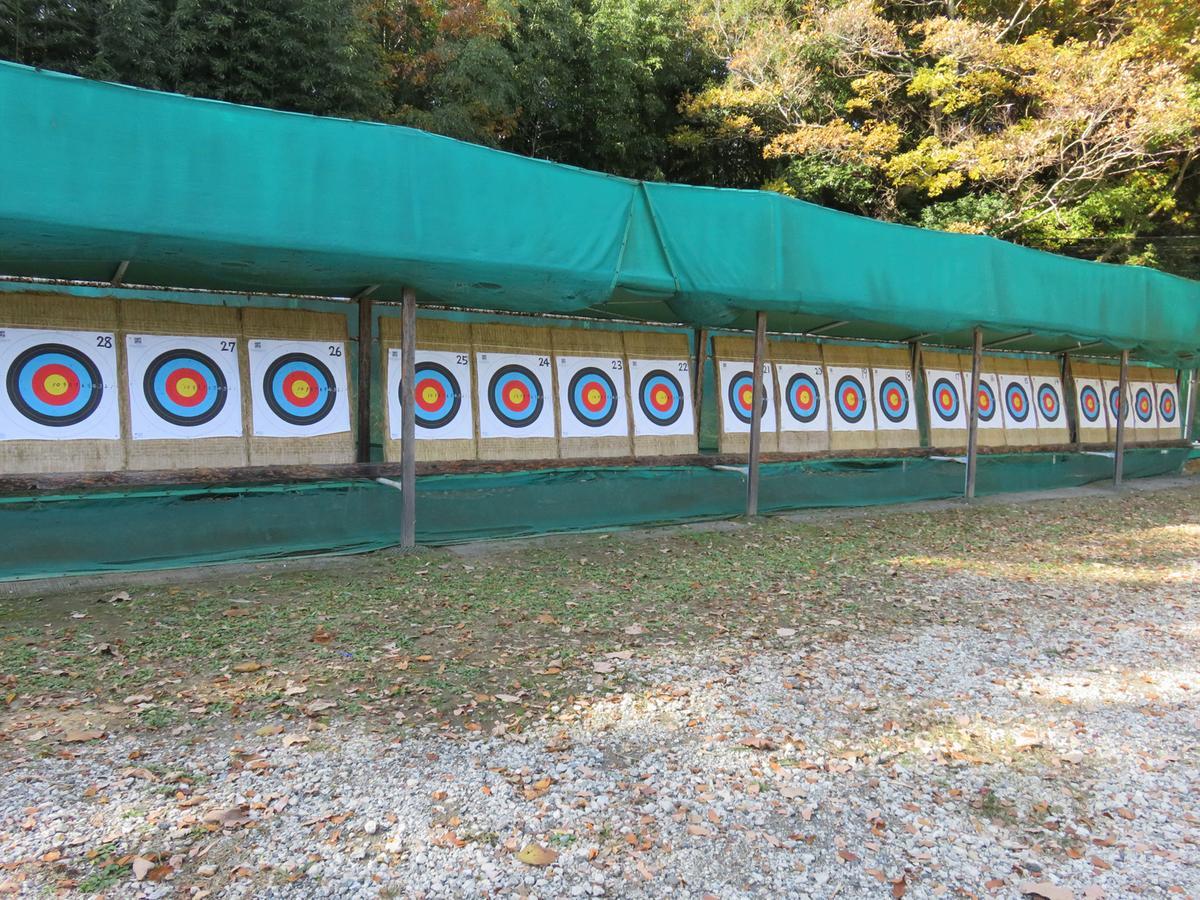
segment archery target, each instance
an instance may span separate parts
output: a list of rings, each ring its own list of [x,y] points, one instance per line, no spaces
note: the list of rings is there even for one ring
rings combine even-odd
[[[1085,427],[1092,427],[1103,428],[1107,426],[1107,419],[1103,397],[1103,387],[1099,381],[1076,378],[1077,401],[1081,425]]]
[[[690,365],[686,360],[664,360],[630,359],[628,363],[631,383],[631,403],[635,436],[693,435],[695,431]]]
[[[536,355],[493,353],[477,353],[476,358],[480,435],[484,438],[554,438],[555,432],[551,383],[552,375],[549,355]]]
[[[874,368],[873,376],[876,422],[878,430],[914,430],[918,427],[915,408],[913,403],[912,374],[908,369]]]
[[[563,437],[627,437],[629,432],[628,419],[625,402],[625,383],[624,360],[616,357],[596,357],[556,356],[559,398],[560,432]]]
[[[828,371],[831,417],[834,431],[873,431],[876,426],[873,405],[870,396],[870,370],[865,368],[829,367]]]
[[[237,355],[238,339],[183,336],[127,335],[126,342],[131,431],[133,440],[238,437],[242,434],[241,389]]]
[[[1118,381],[1104,381],[1106,406],[1109,422],[1115,427],[1119,420],[1120,396],[1120,386]],[[1131,404],[1127,396],[1124,421],[1129,425],[1132,415]]]
[[[27,329],[0,329],[0,371],[5,376],[0,396],[0,440],[69,440],[92,439],[118,440],[121,436],[117,396],[115,337],[110,333],[100,333]]]
[[[470,356],[466,353],[417,349],[415,353],[414,412],[417,440],[473,439],[473,419],[470,386]],[[387,385],[389,436],[394,440],[401,440],[403,399],[401,350],[396,347],[388,350]]]
[[[1133,411],[1138,427],[1158,428],[1158,423],[1157,407],[1153,383],[1140,383],[1131,386]]]
[[[343,342],[268,340],[249,340],[249,351],[252,400],[253,434],[262,437],[306,437],[350,431],[347,389],[348,376]]]
[[[1000,385],[998,375],[981,371],[978,396],[979,414],[978,422],[981,429],[1003,429],[1004,421],[1000,408]]]
[[[753,414],[753,363],[724,360],[719,363],[720,374],[723,430],[727,433],[750,433]],[[773,370],[770,364],[763,364],[761,408],[761,432],[776,431]]]
[[[781,388],[781,408],[778,418],[781,431],[810,431],[823,432],[828,429],[828,404],[826,398],[825,373],[823,366],[797,364],[776,363],[775,368],[775,377]]]
[[[1060,378],[1032,376],[1033,396],[1039,427],[1065,427],[1066,417],[1062,407],[1062,387]]]
[[[956,371],[931,369],[926,371],[931,427],[947,429],[967,429],[966,406],[963,401],[964,394],[962,373]]]
[[[1157,388],[1157,404],[1160,422],[1163,428],[1169,428],[1175,425],[1178,417],[1176,391],[1173,385],[1158,383]]]
[[[1032,380],[1026,375],[1017,375],[1001,374],[1000,379],[1001,394],[1000,398],[1006,430],[1021,430],[1036,429],[1038,421],[1034,406]]]

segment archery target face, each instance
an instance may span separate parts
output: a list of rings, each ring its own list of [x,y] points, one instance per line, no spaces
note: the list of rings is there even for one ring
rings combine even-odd
[[[628,364],[631,388],[630,406],[633,413],[634,435],[641,436],[693,435],[695,431],[690,364],[687,360],[663,360],[629,359]]]
[[[115,336],[110,333],[16,329],[0,329],[0,375],[4,376],[0,390],[0,440],[69,440],[92,439],[119,440],[120,433]]]
[[[967,406],[964,402],[964,380],[962,374],[957,371],[928,369],[925,374],[927,385],[931,427],[943,429],[967,429]]]
[[[557,356],[556,360],[559,397],[560,434],[564,437],[626,437],[629,433],[628,417],[625,402],[625,376],[623,359],[612,357],[589,357]]]
[[[810,431],[823,432],[828,429],[828,403],[826,394],[825,373],[823,366],[796,364],[775,364],[775,377],[780,387],[781,396],[779,417],[779,426],[782,431]]]
[[[1067,424],[1066,412],[1063,408],[1063,392],[1061,378],[1046,376],[1031,376],[1032,394],[1039,427],[1056,428],[1065,428]]]
[[[1119,418],[1119,412],[1120,384],[1118,380],[1105,380],[1103,382],[1103,396],[1109,423],[1115,428]],[[1126,398],[1125,421],[1127,425],[1132,424],[1132,397],[1131,392]],[[1131,385],[1126,389],[1132,389]]]
[[[414,415],[416,428],[415,435],[418,440],[470,439],[474,437],[470,373],[470,356],[467,352],[437,351],[417,349],[415,353],[415,396]],[[393,440],[401,440],[403,398],[401,350],[396,347],[388,350],[387,387],[389,434]]]
[[[868,368],[829,367],[827,371],[830,400],[830,416],[834,431],[870,431],[876,428],[874,406],[871,397],[871,374]]]
[[[999,376],[993,373],[981,372],[980,378],[978,402],[979,406],[979,429],[1003,429],[1004,421],[1000,406],[1000,399],[1001,394]],[[964,375],[964,384],[968,379]]]
[[[1101,381],[1093,379],[1075,378],[1075,384],[1077,404],[1080,426],[1086,428],[1106,428],[1109,420],[1105,400],[1105,393]]]
[[[875,368],[872,373],[873,377],[876,425],[879,430],[914,430],[918,428],[915,406],[913,401],[912,374],[908,369]]]
[[[480,433],[482,438],[554,438],[555,432],[550,355],[480,353],[476,355]]]
[[[753,362],[725,361],[719,363],[723,431],[727,433],[750,433],[753,415]],[[772,432],[776,430],[773,371],[770,364],[763,364],[762,395],[760,402],[762,407],[761,428],[762,432]]]
[[[131,431],[133,440],[238,437],[242,435],[242,410],[236,339],[183,336],[127,335],[126,342]]]
[[[1160,424],[1163,429],[1177,427],[1178,417],[1178,407],[1177,392],[1174,384],[1156,383],[1157,397],[1157,406]]]
[[[1157,429],[1159,425],[1159,420],[1155,390],[1153,383],[1148,382],[1130,383],[1130,385],[1135,427],[1142,429]]]
[[[344,345],[340,342],[269,340],[249,340],[249,349],[253,434],[260,437],[308,437],[349,431],[348,376]]]
[[[1015,375],[1001,374],[1000,379],[1000,404],[1003,412],[1006,429],[1017,430],[1036,429],[1038,420],[1035,409],[1035,396],[1031,380],[1028,375]]]

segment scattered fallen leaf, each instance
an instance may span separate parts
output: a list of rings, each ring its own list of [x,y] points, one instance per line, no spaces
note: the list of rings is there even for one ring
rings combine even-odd
[[[558,859],[558,852],[536,843],[530,843],[515,855],[519,861],[527,865],[541,867],[553,864]]]
[[[259,671],[263,668],[262,664],[255,662],[242,662],[234,665],[232,668],[234,672],[243,673],[251,673]]]
[[[1018,891],[1022,894],[1043,898],[1043,900],[1073,900],[1074,896],[1071,890],[1054,884],[1050,882],[1042,882],[1024,881],[1018,887]]]
[[[66,732],[60,740],[63,743],[83,743],[101,739],[105,737],[105,732],[97,730],[72,730]]]

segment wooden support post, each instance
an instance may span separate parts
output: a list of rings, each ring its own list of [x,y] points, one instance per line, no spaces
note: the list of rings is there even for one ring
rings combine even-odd
[[[1187,404],[1182,435],[1183,439],[1189,441],[1193,440],[1193,435],[1197,405],[1197,391],[1200,387],[1200,370],[1192,369],[1189,378]]]
[[[372,315],[373,303],[368,297],[363,297],[358,300],[358,366],[356,427],[357,461],[361,463],[371,462],[371,401],[373,342]]]
[[[756,313],[756,327],[754,343],[754,359],[752,397],[752,412],[748,462],[746,515],[751,518],[758,515],[759,477],[759,462],[761,443],[761,422],[764,395],[763,370],[766,353],[766,313],[761,311]]]
[[[415,414],[413,386],[415,382],[416,310],[415,291],[405,287],[402,298],[401,347],[401,382],[403,389],[401,440],[401,491],[402,497],[401,548],[411,548],[415,546]]]
[[[1118,408],[1117,416],[1113,482],[1114,488],[1120,488],[1123,478],[1126,420],[1129,411],[1128,390],[1128,373],[1129,351],[1124,349],[1121,354]]]
[[[693,402],[697,433],[699,437],[702,414],[705,368],[707,364],[707,349],[709,336],[708,329],[700,328],[695,331],[696,346],[693,391]]]
[[[974,333],[970,395],[967,457],[965,487],[965,499],[970,500],[975,498],[978,443],[979,410],[978,403],[980,389],[983,343],[983,335],[981,327],[975,327]]]

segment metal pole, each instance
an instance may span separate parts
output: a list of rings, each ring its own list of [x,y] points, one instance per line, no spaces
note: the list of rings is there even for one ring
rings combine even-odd
[[[1125,425],[1129,407],[1127,395],[1128,389],[1128,372],[1129,350],[1123,350],[1121,354],[1118,407],[1116,429],[1116,437],[1113,482],[1114,488],[1120,488],[1123,477],[1124,454],[1125,446]]]
[[[965,499],[970,500],[975,498],[978,443],[979,406],[978,401],[980,389],[983,342],[983,335],[981,327],[975,327],[973,334],[972,376],[970,394],[967,456],[965,490]]]
[[[401,543],[402,548],[413,548],[415,544],[415,413],[414,393],[415,373],[416,302],[415,293],[411,288],[405,288],[402,297],[401,370],[401,381],[403,388],[401,443],[401,490],[402,498]]]
[[[357,393],[357,461],[363,463],[370,462],[371,446],[371,415],[372,353],[373,342],[372,327],[372,301],[368,298],[364,297],[358,300],[358,370]]]
[[[1182,436],[1184,440],[1191,441],[1193,432],[1197,407],[1197,391],[1200,386],[1200,370],[1193,369],[1190,373],[1188,392],[1187,408],[1184,420],[1184,426]]]
[[[751,431],[749,448],[746,516],[751,517],[758,515],[759,471],[759,462],[761,442],[761,420],[763,405],[763,369],[766,346],[766,313],[761,311],[756,313],[756,326],[754,348]]]

